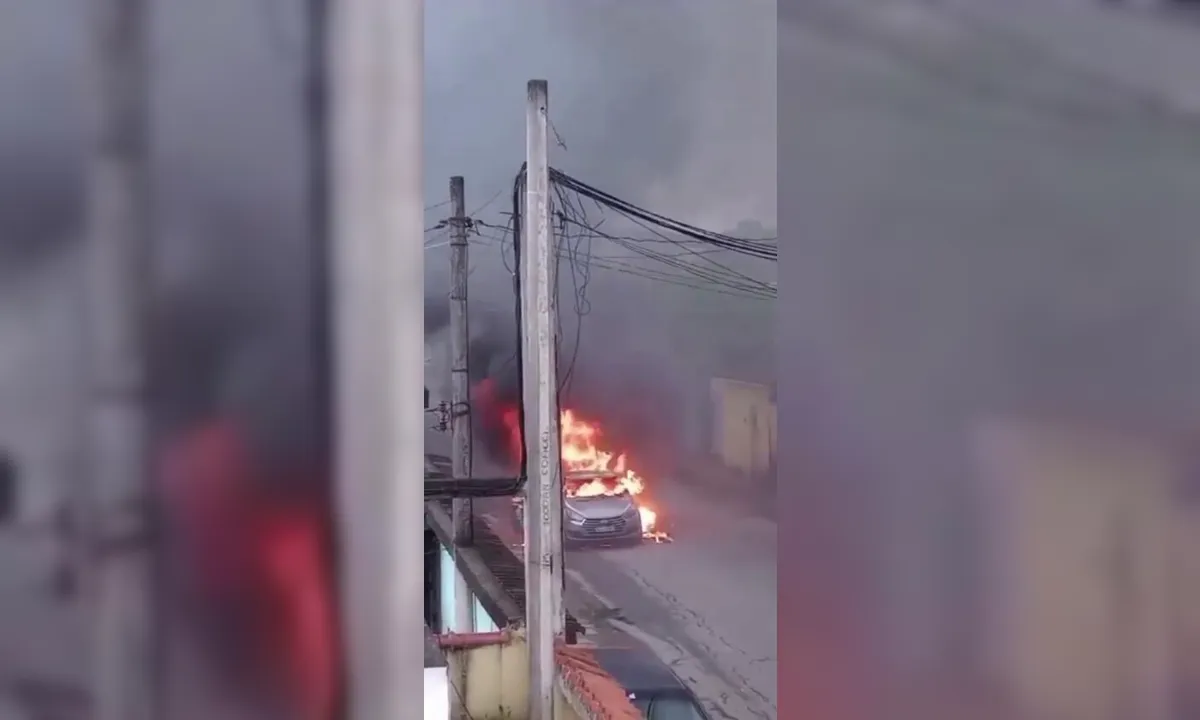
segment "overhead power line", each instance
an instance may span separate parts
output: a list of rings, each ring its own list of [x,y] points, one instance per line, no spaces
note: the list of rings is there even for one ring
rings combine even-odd
[[[769,260],[778,260],[777,244],[769,240],[752,240],[709,231],[651,211],[598,189],[557,170],[551,169],[551,182],[570,190],[601,205],[612,209],[640,225],[651,225],[692,239],[696,241],[725,249],[737,253]]]

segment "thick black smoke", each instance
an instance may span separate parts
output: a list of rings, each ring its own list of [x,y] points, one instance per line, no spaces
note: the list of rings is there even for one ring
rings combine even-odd
[[[601,316],[596,332],[601,338],[584,342],[581,334],[578,350],[568,317],[559,336],[558,369],[561,408],[574,410],[589,420],[600,424],[611,447],[627,452],[643,471],[668,472],[678,464],[680,449],[680,417],[683,411],[680,386],[666,363],[636,351],[630,337],[610,336],[604,331],[607,324],[618,333],[617,320]],[[495,311],[475,314],[469,352],[474,427],[483,447],[493,460],[509,467],[514,461],[509,427],[500,418],[506,410],[519,407],[523,387],[517,356],[518,339],[513,315]],[[432,347],[445,350],[448,312],[443,298],[426,298],[426,337]],[[565,313],[571,312],[569,306],[560,309]],[[438,380],[429,375],[426,382]]]

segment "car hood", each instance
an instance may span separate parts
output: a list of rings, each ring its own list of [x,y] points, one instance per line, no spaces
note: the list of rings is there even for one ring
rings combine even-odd
[[[628,495],[612,496],[570,497],[565,499],[566,507],[587,519],[607,519],[619,517],[632,510],[635,506],[632,498]]]

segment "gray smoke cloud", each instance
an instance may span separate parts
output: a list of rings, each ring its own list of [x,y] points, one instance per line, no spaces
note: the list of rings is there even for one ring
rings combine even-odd
[[[773,226],[775,215],[775,3],[671,0],[656,3],[518,2],[502,6],[477,0],[427,6],[427,117],[438,123],[429,127],[427,197],[431,205],[446,197],[449,174],[465,176],[468,211],[484,222],[504,226],[510,211],[513,178],[524,158],[524,90],[527,79],[541,77],[549,80],[553,165],[591,184],[655,210],[715,230],[728,230],[748,217]],[[724,296],[692,292],[600,265],[646,265],[628,250],[597,241],[560,266],[560,374],[567,379],[565,402],[590,411],[648,447],[666,448],[649,429],[680,428],[674,418],[686,411],[685,401],[707,397],[704,373],[713,371],[681,348],[678,338],[687,334],[711,336],[707,349],[733,345],[718,326],[698,330],[693,305],[723,307]],[[511,391],[517,383],[510,251],[506,262],[493,240],[502,234],[485,228],[471,250],[471,359],[473,376],[491,375]],[[445,317],[449,265],[444,236],[432,234],[426,262],[427,316]],[[589,209],[590,219],[614,233],[621,227],[615,215]],[[436,393],[449,379],[434,360],[426,379]],[[426,324],[434,345],[445,346],[440,324]],[[446,217],[445,206],[428,212],[428,227]],[[773,354],[767,345],[756,348],[759,356]],[[647,236],[647,231],[632,226],[630,235]]]

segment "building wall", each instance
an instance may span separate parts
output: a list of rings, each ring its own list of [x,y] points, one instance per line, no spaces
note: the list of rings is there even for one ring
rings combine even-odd
[[[452,720],[523,720],[529,717],[529,658],[526,642],[518,633],[503,641],[447,651],[448,676],[451,686],[449,700]],[[554,691],[555,717],[561,720],[582,720],[560,687]]]
[[[712,378],[710,386],[710,398],[713,419],[712,428],[711,451],[731,468],[748,474],[765,472],[771,465],[775,454],[777,413],[770,386],[723,378]]]
[[[469,633],[474,632],[494,632],[499,630],[495,620],[490,616],[477,597],[472,597],[473,615],[473,627],[458,627],[455,615],[455,605],[457,589],[456,584],[457,571],[452,553],[443,545],[440,549],[441,572],[439,574],[440,589],[439,600],[442,622],[441,632]]]

